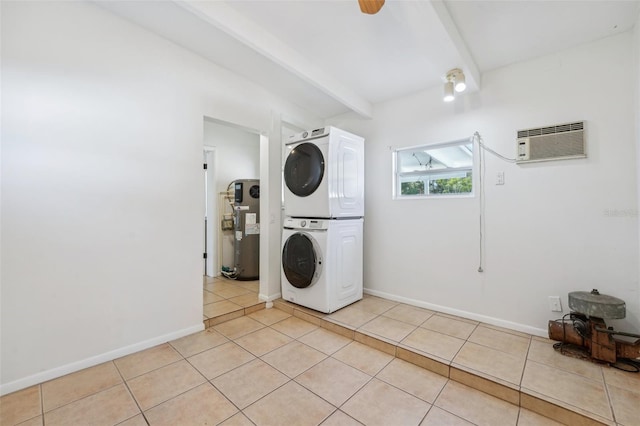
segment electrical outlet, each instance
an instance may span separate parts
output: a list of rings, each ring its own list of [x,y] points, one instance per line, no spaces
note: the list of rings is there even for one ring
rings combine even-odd
[[[502,171],[500,171],[496,173],[496,185],[504,185],[504,172]]]
[[[549,309],[553,312],[562,312],[562,310],[561,301],[559,296],[550,296],[548,297]]]

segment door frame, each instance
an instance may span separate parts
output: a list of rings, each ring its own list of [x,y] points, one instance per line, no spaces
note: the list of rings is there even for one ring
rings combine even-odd
[[[215,190],[216,174],[216,146],[203,146],[203,164],[207,165],[206,173],[205,192],[205,215],[206,225],[204,235],[204,253],[208,256],[204,260],[206,276],[213,277],[217,276],[219,268],[218,261],[219,255],[217,246],[218,232],[218,220],[217,207],[218,209],[217,195]]]

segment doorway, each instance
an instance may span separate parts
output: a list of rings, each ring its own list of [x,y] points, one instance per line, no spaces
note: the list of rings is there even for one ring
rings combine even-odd
[[[209,277],[216,277],[221,275],[222,268],[233,267],[233,259],[234,233],[232,228],[225,226],[229,221],[233,212],[230,206],[229,184],[234,180],[243,179],[260,179],[260,135],[258,131],[220,120],[204,117],[203,142],[203,153],[206,165],[205,174],[205,233],[204,238],[205,244],[204,267],[205,275]]]
[[[209,184],[217,206],[209,209],[210,213],[207,218],[207,240],[215,242],[208,254],[212,264],[207,270],[211,277],[205,277],[205,283],[210,280],[221,280],[221,266],[230,259],[226,258],[233,241],[233,233],[225,243],[220,221],[220,192],[225,193],[228,184],[237,179],[247,178],[251,175],[241,170],[250,164],[260,180],[260,204],[261,216],[260,237],[260,280],[256,289],[259,299],[266,302],[268,308],[280,295],[280,251],[282,227],[282,172],[284,144],[290,134],[314,127],[291,123],[297,120],[282,120],[280,114],[273,112],[269,132],[262,132],[236,124],[208,117],[204,117],[204,145],[215,150],[213,165],[209,162],[207,170]],[[251,148],[258,151],[248,160],[240,160],[242,156],[227,152],[227,148],[242,151],[243,144],[240,140],[250,144]],[[239,138],[235,143],[229,144],[232,134]],[[214,244],[218,242],[229,244],[220,249]],[[249,283],[235,282],[233,286],[242,286]],[[223,168],[228,169],[223,174]]]

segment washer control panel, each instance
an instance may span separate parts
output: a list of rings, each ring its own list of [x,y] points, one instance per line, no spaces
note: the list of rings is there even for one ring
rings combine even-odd
[[[299,229],[320,230],[324,230],[328,228],[328,221],[322,219],[300,218],[286,218],[283,227],[286,229]]]
[[[330,127],[325,127],[306,131],[289,136],[289,138],[286,144],[289,144],[301,141],[302,140],[307,140],[314,139],[325,136],[329,135],[330,131]]]

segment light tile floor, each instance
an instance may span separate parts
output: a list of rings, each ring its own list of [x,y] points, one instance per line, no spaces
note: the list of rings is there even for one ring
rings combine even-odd
[[[558,424],[538,412],[565,424],[599,424],[640,425],[640,376],[562,356],[553,350],[551,341],[370,296],[329,316],[279,301],[274,309],[263,310],[261,304],[243,306],[232,299],[254,293],[255,283],[214,280],[205,284],[205,291],[213,295],[204,306],[227,301],[235,309],[205,318],[208,330],[4,396],[0,400],[0,425],[106,425],[187,424],[264,425],[547,425]]]
[[[320,313],[280,300],[276,302],[276,307],[284,311],[399,358],[440,374],[458,384],[483,391],[486,397],[494,397],[520,407],[527,408],[566,424],[579,424],[640,425],[640,374],[624,372],[610,367],[565,356],[553,349],[554,341],[466,319],[411,306],[372,296],[366,296],[363,300],[328,315]],[[503,423],[493,421],[477,420],[477,424],[514,424],[508,420]],[[466,419],[470,416],[454,410],[451,405],[443,408]],[[463,408],[472,409],[472,405],[465,403]],[[445,399],[446,392],[439,397]],[[530,425],[535,420],[527,420]]]
[[[259,281],[236,281],[224,278],[203,277],[203,321],[206,328],[250,313],[265,307],[265,303],[258,299],[259,287]]]

